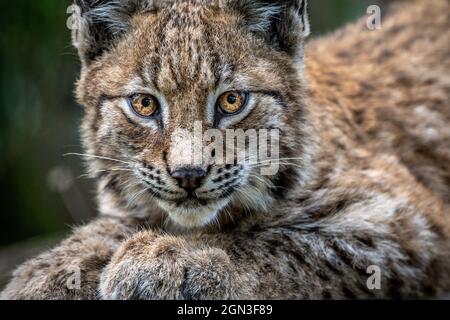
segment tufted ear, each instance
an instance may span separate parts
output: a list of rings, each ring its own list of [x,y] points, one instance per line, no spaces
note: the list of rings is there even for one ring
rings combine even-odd
[[[129,30],[132,17],[140,8],[146,2],[137,0],[74,0],[74,4],[68,12],[73,14],[71,18],[72,39],[73,45],[77,48],[83,65],[88,65],[106,51],[111,48],[118,39]]]
[[[293,56],[301,55],[303,40],[309,35],[310,31],[307,8],[307,0],[282,0],[276,1],[254,0],[230,0],[228,3],[229,7],[241,16],[243,26],[252,32],[261,36],[277,50],[285,51]]]

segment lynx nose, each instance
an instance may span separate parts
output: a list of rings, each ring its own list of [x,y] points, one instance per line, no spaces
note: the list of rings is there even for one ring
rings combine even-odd
[[[200,187],[202,179],[206,177],[207,173],[203,170],[198,168],[181,168],[172,172],[171,176],[178,181],[179,186],[187,191],[193,191]]]

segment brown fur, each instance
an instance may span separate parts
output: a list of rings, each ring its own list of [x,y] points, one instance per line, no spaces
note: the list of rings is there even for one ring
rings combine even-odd
[[[297,34],[307,33],[305,21],[286,13],[270,32],[250,31],[258,27],[258,18],[250,15],[252,8],[239,20],[234,7],[220,7],[211,2],[189,1],[160,4],[153,11],[132,14],[132,30],[118,39],[102,34],[109,41],[97,48],[87,40],[78,45],[84,64],[77,97],[86,108],[83,137],[89,154],[139,163],[139,171],[161,183],[156,202],[148,196],[134,198],[143,186],[130,186],[137,172],[120,171],[117,162],[103,159],[90,159],[90,169],[99,179],[100,212],[120,218],[102,218],[78,230],[59,247],[19,268],[1,297],[13,299],[54,299],[95,298],[99,289],[101,298],[114,299],[325,298],[396,298],[437,297],[450,290],[450,231],[449,227],[450,185],[450,2],[445,0],[404,2],[392,8],[379,31],[367,30],[364,19],[329,36],[313,40],[303,49],[303,38],[285,31],[294,26]],[[170,192],[179,192],[167,173],[181,161],[170,142],[171,133],[180,127],[189,127],[197,119],[210,128],[205,112],[206,94],[214,90],[226,70],[231,70],[232,85],[250,87],[258,104],[245,119],[230,126],[245,128],[282,128],[281,157],[299,159],[282,165],[279,175],[265,179],[265,185],[248,176],[240,181],[259,190],[254,199],[245,200],[244,191],[237,188],[227,201],[227,209],[216,212],[221,227],[201,224],[212,211],[199,205],[185,220],[180,220],[179,208],[167,210]],[[162,134],[119,111],[122,98],[135,90],[137,74],[144,80],[142,87],[154,87],[167,98],[170,112]],[[73,264],[88,265],[83,271],[82,289],[71,293],[62,283],[67,277],[67,268]],[[381,290],[369,290],[367,286],[367,267],[377,265],[382,271]],[[214,166],[207,183],[221,176],[221,167]],[[115,220],[126,217],[145,219],[126,223]],[[147,230],[134,234],[135,227],[145,225]]]

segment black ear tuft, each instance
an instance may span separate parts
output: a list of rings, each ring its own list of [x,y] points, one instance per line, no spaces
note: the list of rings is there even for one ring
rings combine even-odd
[[[310,29],[308,17],[307,0],[284,0],[276,1],[254,0],[230,0],[227,6],[233,10],[241,16],[243,26],[252,32],[264,37],[275,49],[287,52],[292,55],[296,55],[300,52],[303,41],[310,33]]]
[[[75,0],[72,13],[78,16],[73,18],[75,23],[72,29],[72,36],[73,44],[78,50],[81,59],[84,65],[87,65],[101,55],[113,45],[116,41],[120,37],[129,30],[132,16],[138,9],[138,5],[139,1],[133,0]]]

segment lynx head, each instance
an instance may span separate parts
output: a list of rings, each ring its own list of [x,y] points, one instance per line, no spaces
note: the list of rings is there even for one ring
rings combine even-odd
[[[305,133],[304,82],[302,75],[304,38],[309,34],[306,0],[267,1],[249,0],[223,1],[215,0],[165,1],[137,0],[120,1],[98,0],[76,0],[81,15],[72,36],[82,62],[82,71],[77,87],[78,100],[86,108],[82,131],[91,173],[99,178],[101,210],[148,215],[160,210],[179,225],[186,227],[202,227],[230,212],[234,214],[265,209],[272,200],[285,194],[291,183],[296,183],[302,179],[296,170],[303,166]],[[241,157],[238,148],[230,156],[228,138],[233,130],[245,134],[243,145],[249,147],[251,135],[265,130],[278,131],[279,135],[259,135],[255,147]],[[256,155],[268,143],[269,152],[274,143],[278,145],[271,161],[261,161]],[[278,167],[272,174],[262,174],[261,167],[270,163]],[[224,148],[207,148],[208,142],[224,141]],[[192,149],[193,144],[202,147],[202,157],[198,158],[198,151]],[[198,132],[203,138],[198,144]]]

